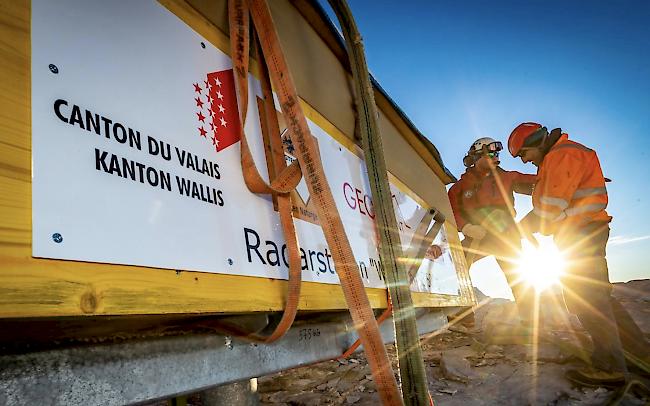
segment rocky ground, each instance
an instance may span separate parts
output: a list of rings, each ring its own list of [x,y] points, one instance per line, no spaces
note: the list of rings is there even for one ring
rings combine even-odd
[[[584,364],[565,348],[567,343],[579,344],[572,331],[580,330],[579,321],[565,312],[563,305],[559,304],[557,292],[544,295],[540,304],[543,335],[548,338],[532,346],[529,339],[517,333],[517,313],[513,302],[503,299],[489,299],[477,291],[477,298],[483,305],[477,310],[474,325],[455,324],[420,339],[428,378],[429,391],[436,405],[449,406],[472,405],[609,405],[614,392],[605,388],[578,388],[564,377],[565,370]],[[257,398],[248,396],[241,404],[284,405],[379,405],[380,400],[363,352],[358,352],[348,359],[328,361],[258,378]],[[650,279],[616,284],[613,294],[619,299],[645,333],[646,339],[650,339]],[[624,396],[621,405],[650,405],[649,394],[635,392]],[[222,404],[224,401],[202,401],[201,393],[186,397],[187,405]],[[394,345],[387,345],[387,350],[393,363],[393,370],[397,371]],[[147,405],[163,406],[176,403],[163,401]],[[636,376],[649,388],[650,380]]]
[[[430,392],[436,405],[596,405],[607,404],[614,393],[604,388],[577,388],[563,376],[567,369],[582,365],[571,353],[558,347],[557,343],[568,342],[578,343],[573,335],[568,333],[578,322],[562,311],[561,306],[554,305],[553,296],[548,294],[543,300],[544,333],[555,339],[554,343],[543,341],[534,346],[523,336],[517,336],[514,304],[508,300],[482,298],[486,303],[476,314],[475,326],[456,325],[421,339]],[[378,405],[380,401],[363,353],[359,352],[347,359],[328,361],[259,378],[258,383],[261,404],[277,405],[349,404],[360,405]],[[616,284],[614,293],[629,311],[649,338],[650,336],[650,280]],[[650,398],[638,393],[626,395],[621,404],[628,405],[650,405]],[[393,345],[387,345],[390,359],[395,360],[395,351]],[[397,371],[396,360],[392,368]]]

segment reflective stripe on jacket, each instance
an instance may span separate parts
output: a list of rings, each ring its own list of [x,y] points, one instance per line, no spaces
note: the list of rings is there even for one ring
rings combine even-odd
[[[595,221],[608,222],[612,220],[606,211],[608,197],[603,174],[597,155],[594,151],[578,143],[569,140],[567,134],[563,134],[545,156],[538,170],[538,182],[533,193],[533,200],[534,212],[544,220],[547,231],[559,228],[580,227]]]

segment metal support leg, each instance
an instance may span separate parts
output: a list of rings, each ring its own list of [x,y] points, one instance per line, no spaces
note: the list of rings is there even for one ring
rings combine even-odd
[[[257,378],[252,378],[249,380],[245,380],[211,388],[203,391],[200,394],[201,401],[203,406],[219,406],[223,405],[240,406],[255,406],[259,405],[259,396],[257,393]]]

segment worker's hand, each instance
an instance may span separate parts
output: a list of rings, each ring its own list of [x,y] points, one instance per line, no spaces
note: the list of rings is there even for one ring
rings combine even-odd
[[[525,215],[519,223],[519,227],[527,231],[525,232],[532,233],[539,232],[541,225],[541,218],[532,211],[531,211]]]
[[[524,236],[533,246],[535,248],[539,248],[540,245],[539,242],[535,236],[531,233],[525,233]]]
[[[476,240],[480,240],[485,237],[487,232],[485,228],[479,225],[470,224],[468,223],[463,227],[461,231],[465,236]]]
[[[425,256],[425,258],[432,260],[434,260],[438,258],[442,255],[442,249],[439,245],[433,244],[427,250]]]
[[[538,232],[541,226],[541,221],[540,217],[536,215],[532,210],[519,222],[519,227],[522,233],[522,237],[526,238],[535,248],[539,248],[539,243],[533,233]]]

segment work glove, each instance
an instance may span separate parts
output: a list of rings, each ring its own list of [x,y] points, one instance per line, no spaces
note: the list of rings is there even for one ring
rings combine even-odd
[[[468,223],[463,227],[461,231],[465,236],[476,240],[480,240],[485,237],[487,232],[485,228],[479,225],[470,224]]]
[[[434,260],[438,258],[442,255],[442,249],[439,245],[433,244],[427,250],[425,256],[425,258],[432,260]]]

